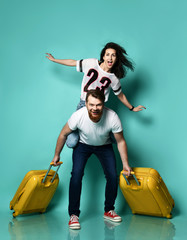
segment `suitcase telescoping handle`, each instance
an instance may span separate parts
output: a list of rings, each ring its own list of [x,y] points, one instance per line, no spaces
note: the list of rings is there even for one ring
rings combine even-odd
[[[51,170],[51,169],[53,165],[54,167],[53,162],[51,162],[49,167],[43,180],[42,183],[44,183],[50,170]],[[51,181],[51,184],[53,182],[60,167],[63,162],[59,162],[59,165],[57,165],[57,170],[56,170],[54,175]]]
[[[140,184],[137,179],[133,170],[132,172],[131,170],[131,174],[135,180],[138,186],[140,186]],[[127,185],[131,185],[130,184],[125,174],[123,173],[123,175],[126,181]],[[125,171],[124,172],[128,172],[126,171]]]

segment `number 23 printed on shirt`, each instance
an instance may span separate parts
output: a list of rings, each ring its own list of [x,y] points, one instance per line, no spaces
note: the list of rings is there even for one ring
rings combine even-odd
[[[97,80],[98,76],[98,72],[94,69],[90,69],[87,74],[87,76],[91,77],[87,83],[84,87],[84,91],[87,92],[88,92],[89,89],[88,89],[91,84]],[[100,83],[103,85],[100,87],[96,87],[96,89],[98,89],[104,92],[106,88],[108,88],[110,85],[111,81],[110,79],[106,77],[102,77],[100,81]]]

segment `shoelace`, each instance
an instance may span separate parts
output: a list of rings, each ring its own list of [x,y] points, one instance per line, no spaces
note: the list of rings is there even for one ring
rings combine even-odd
[[[72,215],[70,219],[71,222],[78,222],[79,218],[75,215]]]
[[[109,213],[113,216],[117,215],[114,210],[110,210]]]

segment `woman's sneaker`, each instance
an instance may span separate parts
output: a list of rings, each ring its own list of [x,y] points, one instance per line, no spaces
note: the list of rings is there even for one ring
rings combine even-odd
[[[79,217],[75,215],[71,215],[69,223],[69,228],[72,229],[80,229]]]
[[[122,220],[122,218],[117,214],[116,213],[114,210],[110,210],[110,211],[104,213],[104,218],[110,220],[114,222],[121,222]]]

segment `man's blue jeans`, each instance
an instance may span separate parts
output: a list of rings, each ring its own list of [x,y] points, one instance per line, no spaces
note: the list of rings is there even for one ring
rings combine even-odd
[[[84,173],[84,169],[88,159],[94,153],[98,158],[102,166],[106,178],[105,197],[105,207],[104,209],[106,212],[114,209],[115,200],[117,196],[118,182],[118,177],[116,169],[116,162],[115,155],[113,149],[112,144],[105,145],[101,146],[92,146],[85,144],[79,142],[73,150],[73,165],[71,175],[69,190],[69,215],[75,214],[75,215],[79,216],[80,212],[80,200],[82,185],[82,180]],[[94,197],[93,200],[94,202]]]

